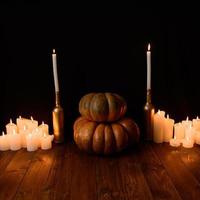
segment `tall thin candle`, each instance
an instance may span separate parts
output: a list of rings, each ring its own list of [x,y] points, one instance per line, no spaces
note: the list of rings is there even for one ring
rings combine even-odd
[[[52,57],[53,67],[54,82],[55,88],[55,92],[59,92],[58,76],[57,71],[57,56],[55,52],[55,49],[53,49]]]
[[[151,57],[150,44],[148,44],[147,59],[147,90],[150,90],[151,88]]]

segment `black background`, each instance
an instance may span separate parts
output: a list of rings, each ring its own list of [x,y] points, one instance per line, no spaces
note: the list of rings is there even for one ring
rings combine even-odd
[[[152,49],[152,99],[155,107],[166,111],[176,122],[184,119],[188,116],[192,118],[200,114],[200,75],[199,71],[200,53],[200,39],[199,20],[197,14],[183,11],[179,13],[166,10],[153,10],[145,8],[136,9],[129,15],[79,14],[68,15],[62,9],[48,10],[41,9],[36,11],[34,7],[7,8],[1,7],[0,30],[0,83],[1,95],[0,124],[1,130],[5,129],[5,125],[12,117],[14,121],[19,115],[26,117],[32,116],[41,123],[42,119],[49,124],[52,133],[52,123],[51,112],[54,106],[54,87],[51,52],[54,47],[57,51],[59,79],[61,94],[61,100],[65,113],[65,134],[71,137],[73,121],[79,116],[78,109],[78,102],[83,95],[90,92],[116,92],[126,99],[128,106],[127,116],[131,117],[143,128],[143,107],[145,103],[146,93],[146,49],[150,41]]]

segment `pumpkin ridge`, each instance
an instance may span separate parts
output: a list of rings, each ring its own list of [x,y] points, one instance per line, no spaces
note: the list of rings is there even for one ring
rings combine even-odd
[[[90,105],[92,105],[92,102],[97,93],[94,93],[94,94],[90,101],[89,105],[89,113],[91,120],[93,118],[91,110],[92,110],[91,106]]]
[[[119,125],[120,125],[126,134],[128,139],[128,142],[129,144],[131,139],[128,131],[126,128],[127,127],[125,127],[119,122],[116,123]]]
[[[113,130],[112,126],[108,124],[105,124],[105,130],[106,128],[106,127],[110,127],[111,131],[111,133],[114,139],[113,142],[113,152],[115,152],[117,147],[116,144],[116,140]],[[104,153],[105,151],[106,144],[104,146]],[[106,140],[104,141],[106,142]],[[105,140],[105,137],[104,138]]]
[[[123,97],[115,93],[113,93],[113,95],[117,100],[118,98],[119,102],[123,102],[126,103],[122,106],[121,104],[120,108],[121,107],[120,111],[120,115],[123,116],[124,116],[127,110],[127,103]]]
[[[114,137],[114,148],[116,151],[117,147],[117,143],[116,138],[114,132],[114,128],[113,130],[112,123],[110,126],[112,130],[112,133]]]
[[[104,152],[105,144],[105,133],[104,135],[105,127],[106,125],[102,123],[95,123],[97,124],[93,132],[92,141],[92,149],[94,150],[95,149],[94,144],[94,140],[96,139],[94,139],[96,131],[99,126],[104,126],[103,129],[102,133],[103,135],[103,143],[102,141],[103,145],[103,148],[102,148]],[[95,153],[99,153],[101,152],[97,152]]]
[[[106,121],[108,121],[109,117],[110,109],[109,101],[107,97],[107,93],[104,93],[104,97],[105,96],[108,108],[108,113]]]

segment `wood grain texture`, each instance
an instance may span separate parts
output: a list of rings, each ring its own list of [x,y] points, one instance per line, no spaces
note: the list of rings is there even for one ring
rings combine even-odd
[[[188,169],[180,157],[179,153],[180,152],[176,150],[176,148],[171,147],[167,144],[163,145],[153,144],[153,148],[161,160],[167,172],[171,178],[180,195],[183,199],[191,199],[189,200],[195,199],[193,200],[199,199],[200,195],[200,184],[198,181]],[[185,149],[181,147],[183,152]]]
[[[52,149],[47,151],[39,150],[35,152],[28,152],[24,149],[14,152],[10,151],[0,152],[0,199],[5,200],[13,199],[22,200],[30,200],[34,199],[49,200],[110,200],[159,199],[198,199],[200,195],[200,147],[196,145],[193,149],[177,148],[173,148],[166,144],[141,143],[137,148],[133,146],[129,149],[121,153],[110,156],[99,156],[87,154],[80,151],[73,142],[68,144],[54,145]]]
[[[150,188],[154,199],[181,199],[174,185],[164,167],[155,153],[152,148],[151,145],[147,144],[142,144],[144,145],[140,145],[140,150],[137,155],[141,165],[142,170]]]

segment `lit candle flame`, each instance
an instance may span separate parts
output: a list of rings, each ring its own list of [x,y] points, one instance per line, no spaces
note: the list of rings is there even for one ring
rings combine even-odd
[[[199,120],[199,119],[198,115],[196,119]]]
[[[10,119],[10,124],[12,124],[12,119]]]
[[[187,115],[186,121],[190,120],[189,119],[189,117]]]
[[[4,130],[2,133],[3,136],[5,136]]]
[[[159,116],[161,112],[159,109],[158,112]]]
[[[167,119],[169,119],[169,114],[167,114]]]
[[[42,121],[42,125],[44,125],[44,121]]]
[[[33,121],[33,117],[31,115],[31,121]]]
[[[55,49],[53,49],[53,54],[55,54]]]
[[[148,51],[150,51],[150,42],[148,45]]]
[[[21,119],[21,116],[19,116],[19,119]]]

